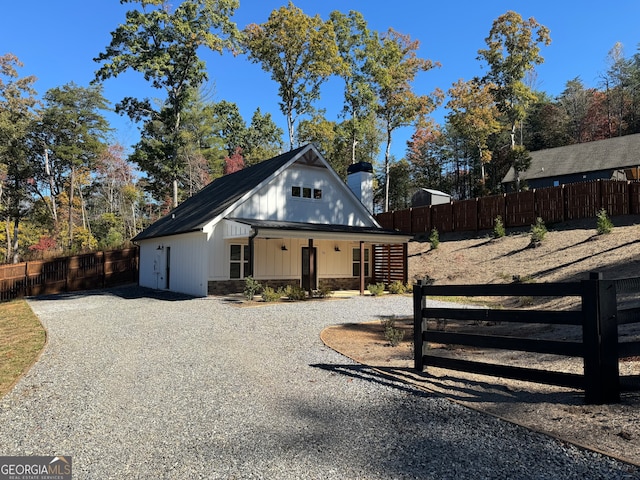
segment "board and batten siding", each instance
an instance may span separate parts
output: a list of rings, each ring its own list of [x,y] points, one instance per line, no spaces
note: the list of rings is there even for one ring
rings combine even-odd
[[[140,242],[140,267],[139,282],[141,286],[150,288],[163,290],[167,288],[167,258],[170,254],[169,267],[169,290],[195,296],[207,296],[207,260],[202,256],[206,254],[206,235],[200,231],[193,233],[166,237],[162,237],[146,240]]]
[[[242,204],[229,216],[237,218],[248,218],[266,220],[358,226],[371,226],[371,221],[362,214],[355,212],[362,212],[363,208],[359,201],[345,185],[336,184],[335,178],[327,169],[294,164],[281,174],[274,178],[267,184]],[[291,192],[294,186],[305,187],[322,191],[322,199],[292,197]]]
[[[255,256],[253,277],[260,280],[301,279],[302,273],[302,248],[308,246],[308,240],[292,238],[272,239],[256,238],[254,242]],[[237,229],[238,223],[225,221],[219,224],[214,228],[210,238],[208,248],[209,281],[224,281],[229,280],[230,249],[231,244],[248,245],[247,233]],[[342,278],[352,276],[352,249],[358,247],[358,243],[322,240],[314,242],[314,246],[317,250],[317,266],[318,278]]]

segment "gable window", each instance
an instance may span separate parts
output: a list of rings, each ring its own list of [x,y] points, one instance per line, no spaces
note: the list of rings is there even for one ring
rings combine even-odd
[[[248,270],[249,250],[248,245],[240,245],[232,244],[230,247],[230,279],[240,279],[244,278],[244,272]]]
[[[353,263],[352,272],[353,276],[360,276],[360,271],[361,261],[360,248],[353,248],[352,253],[353,251]],[[370,277],[369,270],[369,249],[364,249],[364,277]]]
[[[291,186],[291,197],[315,200],[322,200],[323,193],[321,188],[317,188],[307,187],[296,185]]]

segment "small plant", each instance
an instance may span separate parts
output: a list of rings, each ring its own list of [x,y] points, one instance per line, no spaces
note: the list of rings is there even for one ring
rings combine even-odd
[[[599,235],[612,233],[611,232],[613,228],[613,224],[607,214],[606,210],[603,208],[596,214],[597,220],[597,232]]]
[[[404,337],[404,331],[396,327],[394,318],[389,318],[381,321],[383,325],[385,338],[390,344],[390,345],[394,347],[400,344]]]
[[[544,238],[547,232],[547,229],[542,218],[538,217],[535,224],[531,226],[530,237],[530,242],[529,246],[534,248],[540,245]]]
[[[262,300],[265,302],[276,302],[280,300],[283,295],[282,289],[275,290],[273,287],[268,286],[263,288],[262,295]]]
[[[290,301],[294,301],[303,300],[306,298],[306,291],[298,285],[287,285],[282,292],[283,296],[286,296]]]
[[[259,292],[263,288],[261,284],[252,277],[250,276],[245,278],[244,296],[250,301],[253,301],[255,294]]]
[[[378,283],[376,284],[369,284],[367,288],[371,295],[375,296],[379,296],[383,294],[384,290],[384,283]]]
[[[532,296],[521,296],[523,297],[519,297],[519,305],[522,307],[532,306],[534,304],[534,300]]]
[[[501,216],[499,215],[495,218],[494,222],[493,235],[494,238],[500,238],[505,237],[506,233],[503,221]]]
[[[402,294],[406,293],[407,289],[408,289],[406,285],[400,281],[397,280],[389,284],[388,290],[390,294]]]
[[[432,249],[437,249],[439,245],[440,241],[439,238],[439,234],[438,230],[434,228],[435,229],[432,229],[429,237],[429,241]]]
[[[323,286],[317,290],[316,289],[313,293],[314,297],[323,298],[328,298],[332,296],[333,295],[333,291],[327,286]]]

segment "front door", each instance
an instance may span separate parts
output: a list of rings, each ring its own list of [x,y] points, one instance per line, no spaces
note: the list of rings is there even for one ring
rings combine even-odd
[[[309,291],[317,289],[316,266],[316,260],[317,256],[315,247],[302,247],[302,289]]]
[[[166,270],[165,274],[166,282],[166,290],[170,289],[170,274],[171,252],[171,247],[166,246]]]

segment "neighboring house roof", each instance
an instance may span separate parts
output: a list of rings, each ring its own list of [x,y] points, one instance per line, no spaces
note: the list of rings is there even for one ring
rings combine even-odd
[[[451,195],[441,191],[433,189],[427,188],[419,188],[416,192],[416,194],[423,192],[426,192],[433,195],[437,195],[442,196],[451,197]]]
[[[536,151],[530,153],[532,161],[529,169],[524,172],[520,172],[520,180],[528,180],[562,176],[597,171],[635,167],[640,165],[640,134],[635,134],[601,140]],[[507,183],[516,181],[514,168],[510,168],[501,183]]]
[[[186,200],[167,215],[155,222],[132,239],[136,241],[191,232],[200,231],[207,223],[230,214],[234,207],[241,203],[275,176],[279,174],[296,161],[314,164],[318,162],[330,169],[313,145],[309,144],[239,171],[216,179],[191,198]],[[371,217],[372,224],[378,225],[376,221]],[[352,193],[345,185],[345,192]],[[331,226],[321,225],[326,230]],[[259,221],[251,220],[256,226]]]

